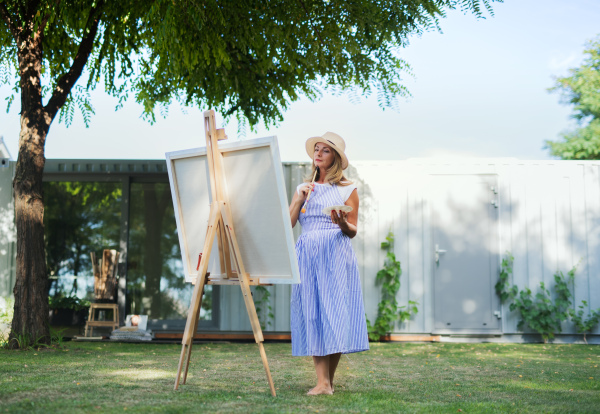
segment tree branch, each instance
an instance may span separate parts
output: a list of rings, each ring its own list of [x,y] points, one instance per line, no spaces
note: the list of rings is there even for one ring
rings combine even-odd
[[[102,7],[102,2],[100,2],[97,7],[91,9],[88,21],[92,20],[92,23],[87,34],[82,39],[78,51],[68,72],[60,77],[49,101],[45,108],[46,113],[52,121],[56,115],[58,111],[65,103],[71,90],[81,75],[86,64],[93,49],[95,39],[100,21],[100,14],[97,14],[98,9]]]
[[[16,41],[18,38],[19,30],[18,28],[20,25],[18,18],[12,19],[9,11],[8,11],[4,2],[0,3],[0,14],[7,24],[11,33]]]

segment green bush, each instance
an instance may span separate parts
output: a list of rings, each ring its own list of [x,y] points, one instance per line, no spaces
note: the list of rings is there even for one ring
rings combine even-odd
[[[523,330],[526,326],[539,333],[545,342],[554,338],[554,334],[562,332],[562,323],[570,318],[573,322],[578,333],[582,333],[587,344],[586,333],[592,330],[600,321],[600,309],[588,312],[587,318],[584,317],[584,311],[587,306],[587,302],[583,300],[578,312],[571,308],[571,301],[572,295],[569,285],[574,285],[574,278],[576,270],[576,265],[565,275],[559,270],[554,275],[554,296],[542,281],[538,292],[534,295],[530,288],[526,287],[521,291],[516,285],[510,286],[509,279],[513,269],[514,258],[508,251],[502,261],[499,279],[495,286],[496,291],[500,297],[502,303],[511,299],[510,310],[518,312],[520,318],[517,328]]]
[[[517,295],[517,289],[514,285],[510,295],[514,302],[510,304],[510,311],[518,310],[521,318],[517,327],[522,330],[526,325],[542,335],[544,342],[554,338],[554,334],[562,332],[562,322],[568,319],[568,310],[571,304],[570,299],[572,295],[567,285],[574,280],[575,267],[568,274],[568,279],[558,270],[554,276],[555,283],[554,290],[556,293],[554,301],[550,292],[542,281],[540,284],[540,289],[534,296],[529,288],[522,289]]]
[[[0,326],[0,348],[5,348],[8,344],[8,338],[11,327],[13,317],[14,309],[14,299],[11,297],[0,298],[0,325],[6,325],[4,326]]]
[[[0,323],[4,323],[9,324],[12,322],[14,310],[14,299],[11,297],[6,297],[4,298],[0,298]]]
[[[578,306],[580,310],[576,312],[574,309],[570,309],[569,312],[572,321],[574,322],[577,332],[583,335],[584,342],[587,344],[586,334],[592,330],[600,321],[600,309],[593,310],[588,312],[587,318],[584,318],[585,309],[589,306],[585,300],[582,300],[582,305]]]
[[[49,296],[49,309],[71,309],[75,311],[78,311],[86,309],[90,307],[90,301],[73,296],[66,296],[59,295],[55,296]]]

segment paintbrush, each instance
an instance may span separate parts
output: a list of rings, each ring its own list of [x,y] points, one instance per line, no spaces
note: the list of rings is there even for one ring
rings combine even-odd
[[[314,190],[314,182],[316,178],[317,173],[319,169],[320,168],[316,167],[315,170],[311,184],[313,188],[311,188],[311,190],[308,195],[306,200],[302,207],[301,212],[301,213],[305,213],[306,211],[306,206],[309,200],[311,195]]]

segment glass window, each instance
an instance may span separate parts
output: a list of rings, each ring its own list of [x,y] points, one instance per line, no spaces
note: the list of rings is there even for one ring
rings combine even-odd
[[[130,189],[130,212],[129,235],[127,288],[127,313],[148,315],[150,319],[163,320],[186,319],[194,286],[185,281],[170,189],[168,182],[132,182]],[[206,286],[200,313],[200,320],[212,320],[212,286]]]
[[[46,256],[50,296],[74,296],[90,300],[94,300],[94,280],[90,252],[95,252],[100,257],[104,249],[115,249],[124,254],[123,246],[127,243],[127,275],[119,273],[119,277],[126,277],[126,293],[124,314],[143,314],[149,316],[152,329],[182,330],[185,324],[194,286],[185,282],[170,188],[167,181],[152,182],[127,180],[130,184],[128,201],[123,199],[123,181],[117,181],[48,181],[44,182],[45,213],[44,217]],[[206,286],[200,315],[201,325],[205,328],[214,329],[218,321],[218,289]],[[122,217],[122,202],[129,202],[129,217]],[[125,226],[129,231],[127,240],[120,240]]]
[[[119,249],[119,240],[122,194],[122,185],[118,182],[52,182],[44,182],[44,197],[45,209],[44,216],[46,259],[49,278],[49,295],[76,296],[80,298],[93,299],[94,289],[94,280],[91,263],[90,252],[101,255],[103,249]]]

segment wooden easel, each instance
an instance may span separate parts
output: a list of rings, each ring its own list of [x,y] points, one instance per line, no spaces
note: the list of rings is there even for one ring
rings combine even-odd
[[[212,110],[204,112],[204,121],[206,144],[212,199],[208,222],[207,232],[199,264],[198,275],[195,285],[182,341],[182,348],[174,390],[178,388],[184,363],[183,378],[182,384],[185,384],[189,366],[193,340],[197,330],[200,308],[205,285],[240,285],[256,342],[258,346],[272,395],[276,397],[276,393],[263,344],[264,340],[260,324],[249,285],[256,285],[260,282],[255,279],[251,279],[245,269],[234,229],[225,179],[223,169],[223,158],[218,146],[218,141],[227,139],[223,129],[216,129],[215,122],[215,112]],[[218,241],[219,258],[221,269],[225,271],[225,277],[220,279],[209,279],[207,273],[210,255],[215,236]]]

